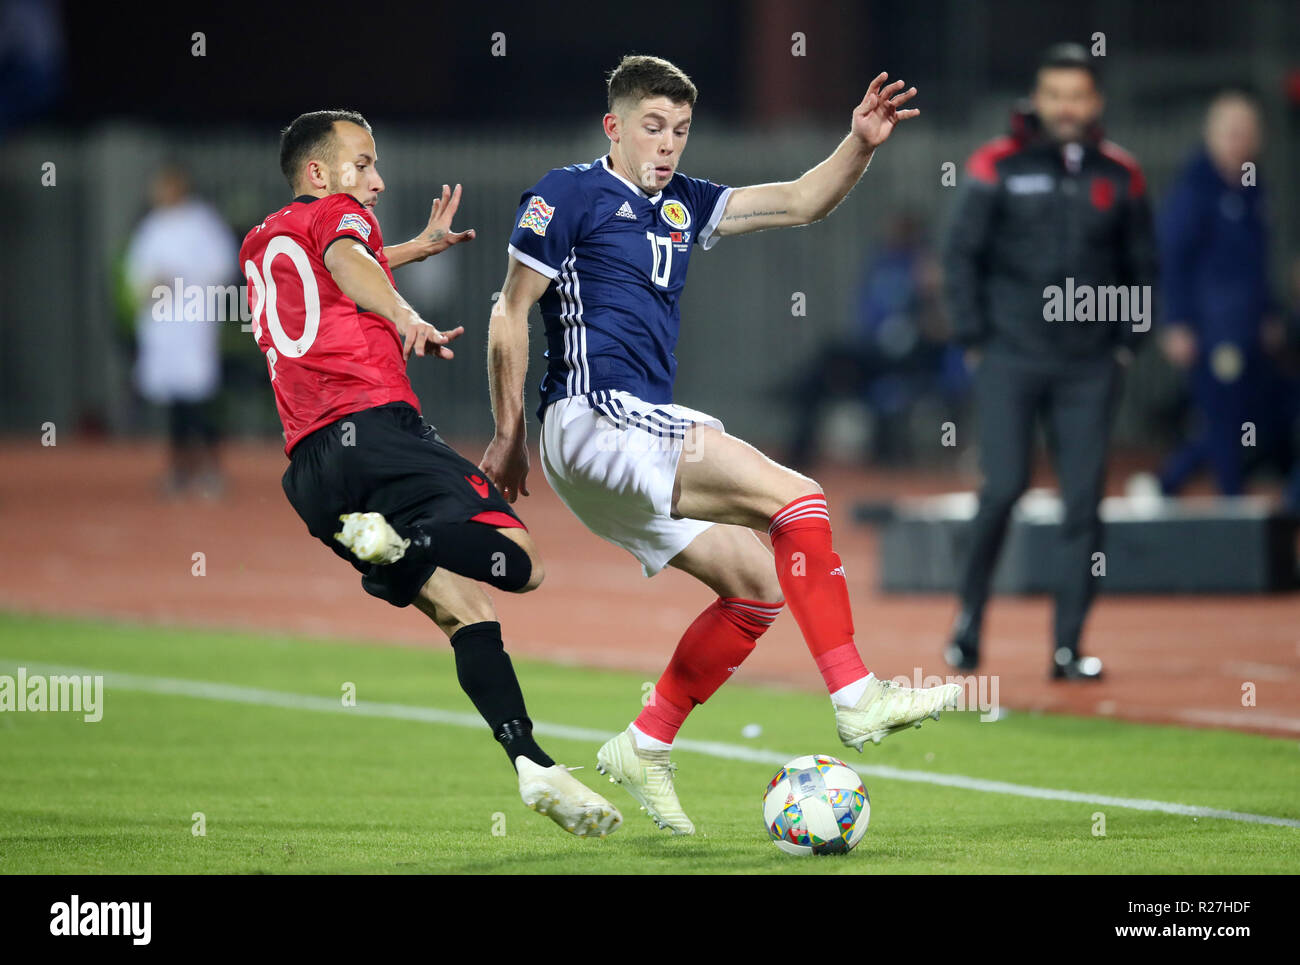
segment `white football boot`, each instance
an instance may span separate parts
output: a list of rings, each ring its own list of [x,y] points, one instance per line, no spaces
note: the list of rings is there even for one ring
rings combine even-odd
[[[373,512],[344,514],[340,516],[344,528],[333,537],[340,542],[362,561],[377,564],[390,564],[402,559],[411,540],[401,538],[381,514]]]
[[[938,720],[941,710],[954,708],[963,691],[959,684],[946,684],[929,688],[911,688],[901,686],[892,681],[873,677],[855,706],[851,708],[836,706],[835,711],[838,733],[843,743],[860,751],[868,739],[877,745],[886,736],[910,726],[920,727],[923,720],[928,717]]]
[[[579,837],[594,836],[603,838],[618,828],[623,821],[620,812],[600,795],[588,788],[571,775],[568,769],[560,764],[544,767],[521,755],[515,761],[518,774],[520,794],[526,806],[548,817],[569,833]]]
[[[683,811],[674,789],[673,775],[677,766],[669,761],[669,750],[646,750],[638,747],[631,733],[628,729],[614,737],[600,748],[597,755],[597,770],[627,790],[661,829],[667,829],[676,835],[692,835],[695,829],[693,824]]]

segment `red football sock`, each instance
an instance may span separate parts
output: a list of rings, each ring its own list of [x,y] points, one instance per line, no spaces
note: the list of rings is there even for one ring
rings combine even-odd
[[[703,611],[684,633],[667,668],[657,683],[651,698],[633,724],[644,734],[670,744],[693,707],[706,701],[729,677],[753,650],[757,640],[776,618],[783,603],[765,603],[737,598],[719,598]]]
[[[774,515],[769,529],[776,563],[778,579],[791,610],[828,688],[832,693],[866,676],[868,672],[856,648],[850,603],[842,562],[833,551],[828,509],[824,495],[814,494],[795,499]]]

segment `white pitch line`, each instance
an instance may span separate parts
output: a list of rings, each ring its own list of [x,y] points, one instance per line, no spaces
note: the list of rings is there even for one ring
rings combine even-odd
[[[485,722],[475,714],[410,705],[362,701],[351,707],[343,706],[339,697],[321,697],[204,681],[149,676],[0,658],[0,668],[25,666],[29,675],[103,675],[106,688],[293,709],[405,720],[486,730]],[[953,787],[967,790],[1212,819],[1300,828],[1300,820],[1146,799],[1138,799],[1030,786],[957,775],[902,769],[889,766],[849,763],[859,774],[886,779]],[[676,749],[734,761],[779,766],[791,759],[788,754],[719,742],[680,739],[673,744]],[[610,733],[576,726],[534,721],[534,730],[539,736],[603,743]]]

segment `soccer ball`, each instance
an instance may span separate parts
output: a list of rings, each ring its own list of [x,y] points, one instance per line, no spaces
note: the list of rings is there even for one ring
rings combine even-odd
[[[870,811],[869,796],[857,773],[841,760],[825,755],[805,755],[791,760],[778,771],[768,784],[763,801],[764,823],[774,844],[788,854],[804,856],[809,855],[844,854],[858,844],[867,830]]]

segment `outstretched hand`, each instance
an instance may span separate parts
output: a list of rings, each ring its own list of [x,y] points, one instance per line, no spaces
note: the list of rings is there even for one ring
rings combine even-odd
[[[458,183],[453,191],[444,183],[441,196],[433,201],[429,222],[418,238],[428,248],[427,255],[437,254],[456,244],[474,239],[476,235],[474,228],[458,232],[451,229],[451,223],[460,203],[462,188]]]
[[[454,358],[454,351],[446,346],[464,333],[463,325],[445,332],[417,317],[408,323],[399,333],[403,339],[402,355],[404,360],[409,360],[412,353],[420,357],[428,355],[448,360]]]
[[[903,92],[904,81],[899,80],[882,87],[888,76],[887,72],[881,72],[871,83],[862,101],[854,110],[851,129],[871,150],[884,143],[900,121],[919,115],[919,109],[899,109],[917,94],[915,86]]]

